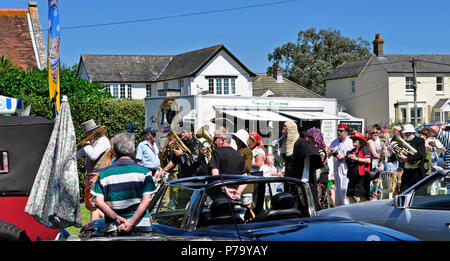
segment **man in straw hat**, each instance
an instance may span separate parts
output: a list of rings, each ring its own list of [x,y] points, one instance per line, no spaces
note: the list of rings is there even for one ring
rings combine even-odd
[[[111,145],[109,140],[106,135],[106,130],[104,127],[97,125],[93,119],[92,119],[82,123],[82,131],[86,138],[82,148],[77,153],[77,159],[85,156],[85,170],[87,174],[85,189],[85,204],[87,209],[91,211],[91,220],[99,219],[103,217],[103,213],[95,207],[94,198],[92,194],[90,193],[98,177],[99,170],[109,165],[111,161],[111,155],[110,151]]]

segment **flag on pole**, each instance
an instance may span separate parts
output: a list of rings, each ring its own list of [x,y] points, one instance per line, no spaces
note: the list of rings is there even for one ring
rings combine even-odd
[[[52,105],[53,117],[55,118],[57,112],[59,112],[60,104],[60,81],[59,77],[60,61],[60,26],[58,6],[58,0],[48,0],[48,60],[49,82],[49,94]]]

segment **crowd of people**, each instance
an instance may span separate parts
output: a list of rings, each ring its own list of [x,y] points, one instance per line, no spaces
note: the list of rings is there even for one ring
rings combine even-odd
[[[191,126],[181,128],[178,135],[182,144],[168,137],[164,148],[158,148],[156,137],[157,130],[150,128],[144,129],[142,139],[135,151],[134,134],[125,132],[108,139],[104,128],[96,124],[93,119],[82,124],[83,132],[86,137],[82,147],[77,153],[78,158],[84,157],[87,177],[85,198],[86,206],[92,213],[91,219],[105,218],[105,227],[116,233],[148,233],[150,224],[147,209],[152,196],[160,182],[172,179],[196,176],[228,174],[266,176],[279,176],[294,177],[310,184],[316,209],[322,209],[317,188],[321,185],[330,188],[332,204],[336,206],[378,199],[381,193],[381,171],[392,173],[392,194],[399,194],[427,175],[440,157],[436,152],[436,142],[441,141],[444,151],[450,144],[450,135],[444,127],[435,126],[422,130],[419,135],[411,124],[393,127],[391,134],[377,125],[370,127],[366,134],[351,129],[345,124],[339,124],[337,130],[337,138],[328,145],[324,141],[323,133],[317,128],[311,128],[300,133],[297,124],[290,120],[283,124],[282,133],[285,144],[285,153],[282,161],[275,167],[275,155],[268,153],[259,134],[241,129],[233,133],[222,127],[216,129],[211,141],[214,148],[209,154],[205,154],[203,143],[197,139]],[[222,190],[212,191],[213,196],[226,196],[250,206],[257,196],[255,187],[257,183],[249,186],[226,187]],[[446,166],[450,166],[450,157],[447,156]],[[272,191],[280,190],[275,183]],[[283,191],[288,192],[293,188],[285,187]]]

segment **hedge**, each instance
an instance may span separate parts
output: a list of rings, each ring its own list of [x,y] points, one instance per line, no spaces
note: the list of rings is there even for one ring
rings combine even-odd
[[[130,121],[135,125],[136,145],[142,140],[141,134],[145,126],[145,111],[144,100],[115,99],[108,93],[104,92],[104,85],[100,83],[92,83],[76,76],[76,65],[71,68],[63,68],[61,71],[61,96],[67,94],[77,139],[77,143],[85,138],[82,132],[81,123],[93,118],[96,123],[105,127],[107,131],[107,136],[112,137],[121,132],[127,131]],[[13,69],[6,73],[0,74],[0,95],[22,99],[25,107],[31,104],[31,108],[30,115],[41,116],[48,119],[52,119],[51,107],[48,90],[48,74],[47,70],[39,70],[25,71]],[[83,160],[78,161],[80,186],[80,195],[82,200],[84,200],[84,191],[85,177]]]

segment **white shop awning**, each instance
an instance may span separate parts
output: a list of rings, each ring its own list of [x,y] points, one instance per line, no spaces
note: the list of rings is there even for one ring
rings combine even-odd
[[[256,111],[234,110],[220,110],[220,112],[229,115],[245,120],[267,121],[290,121],[292,120],[275,112],[271,111]]]
[[[347,118],[323,112],[313,111],[281,111],[278,113],[287,115],[303,120],[347,120]]]

